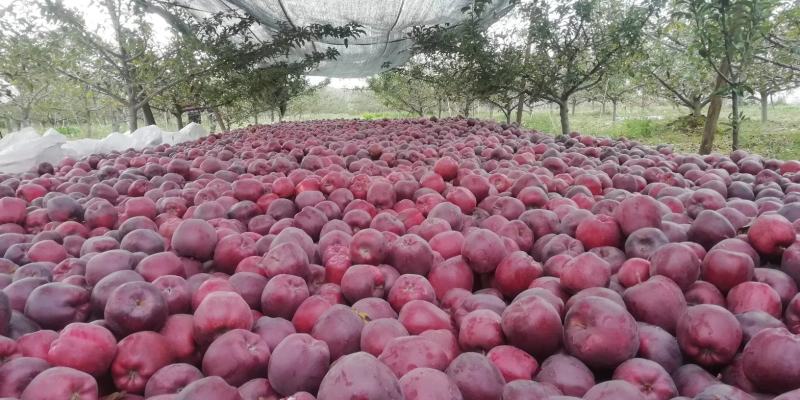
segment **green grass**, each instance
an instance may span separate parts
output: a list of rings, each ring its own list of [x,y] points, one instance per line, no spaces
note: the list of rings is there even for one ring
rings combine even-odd
[[[579,105],[575,113],[570,115],[570,123],[572,130],[591,135],[617,138],[624,137],[650,145],[669,144],[681,152],[698,152],[702,129],[690,132],[676,128],[672,123],[677,119],[687,114],[685,110],[661,106],[641,108],[637,106],[620,107],[617,121],[613,123],[610,110],[605,114],[601,114],[599,106]],[[768,121],[763,125],[760,120],[760,108],[755,105],[746,105],[744,109],[745,119],[742,123],[740,137],[740,147],[763,156],[784,159],[800,159],[800,105],[776,105],[769,108]],[[526,112],[523,121],[523,126],[551,134],[560,133],[560,123],[557,109],[538,108],[531,112]],[[714,151],[726,154],[731,151],[731,137],[727,111],[724,107],[719,130],[714,142]],[[501,121],[503,116],[496,113],[492,117]],[[479,113],[479,117],[489,118],[489,113]]]

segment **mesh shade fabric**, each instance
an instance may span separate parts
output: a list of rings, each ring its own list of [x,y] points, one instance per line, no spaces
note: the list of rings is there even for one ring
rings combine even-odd
[[[409,48],[413,45],[407,35],[414,26],[450,23],[456,24],[463,19],[462,7],[472,4],[472,0],[178,0],[184,5],[192,8],[194,13],[201,17],[215,12],[229,10],[240,10],[255,17],[261,24],[250,29],[254,37],[268,42],[271,34],[275,32],[281,22],[302,26],[313,24],[343,25],[349,22],[360,24],[365,33],[359,37],[348,41],[349,45],[345,47],[342,41],[337,39],[325,40],[307,44],[304,48],[296,49],[292,56],[297,57],[314,50],[324,51],[328,46],[337,49],[340,54],[337,60],[324,62],[311,74],[331,77],[352,78],[370,76],[384,70],[384,65],[397,66],[404,64],[410,57]],[[511,8],[511,0],[494,0],[487,8],[483,18],[487,26],[507,13]]]

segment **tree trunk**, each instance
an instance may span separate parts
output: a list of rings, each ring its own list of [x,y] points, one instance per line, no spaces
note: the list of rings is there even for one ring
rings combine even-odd
[[[92,107],[86,106],[87,129],[86,132],[87,136],[91,137],[93,132],[92,113],[92,109],[97,110],[101,109],[97,105],[97,96],[92,96]],[[84,99],[86,94],[84,92]]]
[[[92,114],[91,109],[87,108],[85,118],[86,116],[86,135],[90,137],[92,136]]]
[[[612,121],[614,124],[617,120],[618,115],[617,112],[617,106],[618,102],[616,100],[612,100]]]
[[[692,114],[690,114],[694,117],[700,117],[702,114],[702,110],[703,106],[698,102],[696,102],[692,105],[691,110],[692,108]]]
[[[503,111],[506,121],[506,123],[510,125],[512,117],[513,109],[511,105],[511,103],[508,103]]]
[[[571,112],[574,117],[576,109],[577,103],[577,98],[573,98],[572,101],[572,105]]]
[[[180,130],[183,126],[182,113],[177,112],[173,112],[172,115],[175,117],[177,125],[177,129]]]
[[[738,91],[735,87],[731,92],[731,99],[732,101],[731,106],[732,114],[731,118],[732,136],[732,151],[738,150],[739,148],[740,115],[739,114],[739,98]]]
[[[761,122],[765,124],[768,120],[768,105],[770,94],[769,94],[765,91],[759,91],[760,95],[761,115]]]
[[[257,125],[259,124],[258,115],[258,113],[256,112],[253,113],[254,124]]]
[[[184,111],[182,107],[178,104],[174,104],[174,108],[173,115],[175,116],[178,126],[178,130],[179,130],[184,127],[183,126],[183,122],[182,115]]]
[[[524,66],[528,66],[531,51],[533,43],[535,22],[534,15],[534,8],[529,9],[527,33],[525,51],[522,62]],[[527,81],[523,80],[520,94],[518,98],[516,120],[517,125],[522,126],[522,121],[524,109],[525,94]],[[531,116],[532,114],[532,106],[531,108]]]
[[[21,109],[22,113],[22,118],[20,122],[20,129],[31,126],[31,118],[30,120],[31,108],[29,107],[25,107]]]
[[[525,95],[522,93],[520,93],[517,103],[516,120],[517,125],[521,126],[522,124],[523,115],[524,111],[524,105]]]
[[[465,118],[469,118],[472,105],[473,101],[470,97],[467,97],[465,101],[464,111],[463,113]]]
[[[279,105],[279,122],[283,122],[284,116],[285,116],[288,104],[284,102],[281,102]]]
[[[129,132],[134,132],[138,128],[138,124],[137,117],[138,111],[135,104],[135,100],[134,100],[128,104],[127,109],[127,118],[128,128]]]
[[[437,98],[438,106],[438,111],[437,118],[441,119],[442,113],[442,100],[439,96],[439,98]]]
[[[275,121],[274,110],[275,109],[270,109],[270,118],[271,122],[274,122]]]
[[[121,122],[119,117],[118,112],[113,112],[111,120],[112,132],[119,132],[121,128],[120,129],[120,124]]]
[[[560,120],[561,126],[561,131],[563,135],[567,135],[570,133],[569,112],[568,102],[565,100],[563,100],[558,103],[559,107]]]
[[[183,113],[181,109],[180,113],[177,109],[175,115],[178,126],[178,130],[182,129],[184,126],[184,124],[182,116]]]
[[[606,113],[606,101],[604,100],[602,101],[601,102],[601,115],[605,115]]]
[[[220,124],[220,128],[221,128],[223,132],[227,132],[228,128],[223,118],[222,114],[217,107],[213,109],[213,114],[215,118],[216,121]]]
[[[142,110],[145,120],[145,125],[147,126],[152,125],[156,125],[156,121],[153,113],[151,108],[149,104],[149,102],[145,102],[142,106]]]
[[[719,73],[716,78],[712,97],[708,107],[707,116],[705,123],[703,135],[700,146],[699,153],[703,155],[710,154],[713,148],[713,143],[721,110],[723,99],[719,93],[720,89],[726,84],[724,77]],[[728,66],[726,62],[723,62],[720,68],[720,72],[723,74],[727,74]]]

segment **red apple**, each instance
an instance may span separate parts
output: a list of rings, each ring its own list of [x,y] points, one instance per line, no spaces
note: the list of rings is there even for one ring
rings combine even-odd
[[[506,382],[511,382],[515,380],[531,380],[538,370],[538,364],[536,360],[527,353],[513,346],[501,345],[493,348],[487,353],[487,357],[501,372]]]
[[[53,367],[40,373],[33,378],[21,394],[20,398],[28,400],[45,400],[61,398],[64,399],[80,399],[95,400],[99,399],[98,385],[94,377],[84,372],[66,367]]]
[[[702,304],[689,307],[677,323],[677,335],[678,342],[684,354],[695,360],[699,364],[705,366],[715,366],[727,364],[736,353],[742,340],[742,330],[736,318],[728,311],[721,307],[713,305]]]
[[[51,344],[47,354],[47,361],[52,365],[73,368],[97,376],[102,376],[108,369],[117,352],[117,341],[109,330],[101,326],[87,323],[72,323],[64,328],[59,335]]]
[[[604,298],[590,296],[580,300],[573,305],[566,314],[564,325],[564,341],[565,349],[571,354],[593,368],[614,368],[624,361],[635,356],[639,346],[638,328],[634,319],[625,309],[612,301]]]
[[[238,386],[257,377],[262,376],[267,367],[271,353],[268,345],[256,334],[244,329],[233,329],[219,336],[210,344],[203,357],[202,368],[205,374],[211,376],[221,376],[229,385]]]
[[[110,371],[117,389],[132,393],[143,393],[147,382],[153,374],[161,368],[173,362],[174,354],[167,339],[159,333],[146,331],[134,333],[119,341],[117,353],[111,365]]]
[[[330,354],[326,343],[320,340],[316,340],[308,334],[290,334],[274,348],[270,358],[268,369],[268,378],[274,390],[286,397],[299,391],[316,392],[330,364]],[[297,364],[298,358],[304,362]]]

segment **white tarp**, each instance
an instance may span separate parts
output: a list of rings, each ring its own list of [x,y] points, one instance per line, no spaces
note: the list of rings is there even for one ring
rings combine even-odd
[[[39,136],[35,129],[31,127],[27,127],[22,129],[19,131],[12,132],[5,135],[0,140],[0,149],[4,149],[9,147],[15,144],[37,139],[39,138]]]
[[[299,57],[313,50],[324,52],[330,46],[340,53],[335,61],[324,61],[312,75],[348,78],[356,78],[370,76],[385,70],[385,65],[396,68],[410,59],[409,49],[413,44],[407,35],[414,26],[429,26],[439,24],[457,24],[465,18],[461,9],[472,4],[474,0],[177,0],[200,18],[205,18],[214,13],[222,11],[239,10],[254,17],[260,24],[251,29],[251,34],[259,40],[268,41],[283,23],[292,26],[307,26],[313,24],[328,24],[339,26],[352,22],[359,24],[366,33],[356,38],[349,38],[347,47],[341,39],[331,39],[312,42],[294,52],[290,56]],[[513,0],[492,0],[482,17],[487,25],[498,20],[512,8]]]
[[[160,128],[155,125],[152,125],[140,128],[128,135],[131,139],[131,143],[130,147],[138,150],[147,147],[156,146],[162,143],[162,136],[163,134]]]
[[[79,159],[92,154],[101,153],[98,149],[98,139],[79,139],[77,140],[68,141],[61,146],[66,155],[75,159]]]
[[[0,173],[20,173],[25,172],[43,162],[48,162],[55,165],[66,156],[78,159],[94,154],[109,153],[115,151],[124,151],[131,148],[137,150],[159,145],[163,143],[171,145],[199,139],[209,134],[202,126],[195,123],[190,123],[178,132],[164,132],[155,125],[147,126],[130,133],[120,133],[114,132],[101,139],[87,139],[67,140],[65,136],[53,129],[49,129],[41,136],[32,128],[25,128],[19,131],[6,134],[0,141]]]
[[[46,131],[44,135],[40,136],[33,130],[29,128],[23,131],[11,133],[9,141],[0,144],[0,172],[7,173],[19,173],[27,171],[42,162],[51,162],[61,160],[65,155],[61,146],[67,142],[65,137],[53,129]]]
[[[97,140],[97,144],[95,150],[98,153],[109,153],[113,151],[122,151],[132,147],[132,141],[129,135],[113,132],[109,134],[109,135],[102,139]]]
[[[172,145],[174,144],[197,140],[210,134],[200,125],[192,121],[178,132],[164,132],[162,137],[163,143]]]

